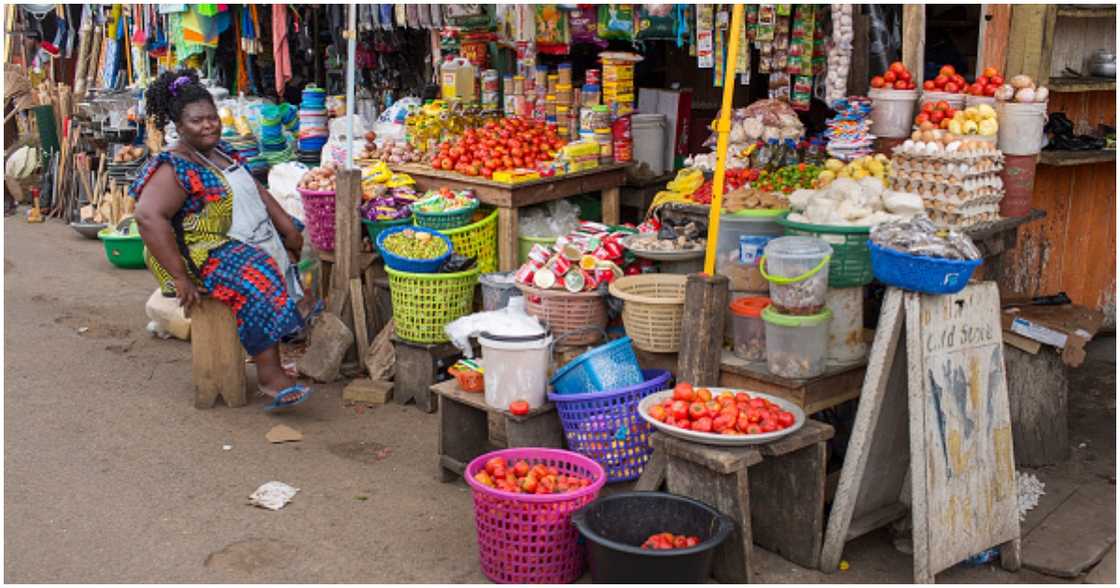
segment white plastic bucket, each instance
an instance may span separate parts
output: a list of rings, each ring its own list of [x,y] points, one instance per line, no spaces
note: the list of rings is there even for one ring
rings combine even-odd
[[[526,400],[533,409],[545,404],[547,393],[548,373],[551,357],[552,337],[546,334],[524,337],[506,337],[483,333],[477,338],[482,350],[482,363],[484,371],[485,401],[492,407],[504,410],[515,400]]]
[[[954,111],[964,108],[966,95],[962,93],[951,93],[932,91],[927,92],[923,92],[921,98],[921,103],[946,101]]]
[[[1034,155],[1040,153],[1043,143],[1044,135],[1043,131],[1047,118],[1047,103],[1022,103],[1000,102],[996,105],[999,127],[998,138],[999,149],[1006,155]]]
[[[826,306],[834,313],[828,328],[828,343],[826,355],[826,364],[830,366],[843,367],[861,362],[867,355],[868,347],[863,337],[863,286],[853,288],[830,288],[826,296]]]
[[[668,129],[667,118],[665,114],[634,114],[632,118],[633,156],[635,161],[646,163],[654,174],[658,176],[662,175],[666,171],[665,150]]]
[[[776,223],[777,216],[763,217],[742,216],[723,214],[721,218],[717,243],[716,271],[730,278],[730,290],[768,293],[769,284],[758,270],[758,262],[766,245],[773,239],[784,235],[784,229]]]
[[[881,138],[904,138],[910,136],[913,123],[915,104],[917,97],[917,90],[900,90],[872,89],[869,93],[872,103],[871,120],[872,118],[871,134]]]

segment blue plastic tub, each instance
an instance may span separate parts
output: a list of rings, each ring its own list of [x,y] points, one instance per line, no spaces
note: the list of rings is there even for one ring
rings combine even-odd
[[[619,389],[580,394],[549,394],[547,398],[555,404],[562,423],[568,449],[594,459],[607,473],[609,483],[637,479],[641,474],[652,452],[651,438],[653,427],[638,414],[638,406],[642,399],[656,392],[669,389],[672,374],[666,370],[643,370],[643,382],[637,385]]]
[[[868,242],[871,255],[872,268],[875,278],[887,285],[918,292],[930,294],[955,294],[964,289],[976,268],[981,265],[982,260],[956,260],[912,255],[881,247],[873,242]]]
[[[629,337],[624,337],[588,351],[577,357],[561,368],[554,374],[550,382],[556,394],[579,394],[623,388],[643,384],[643,375]]]
[[[395,270],[408,273],[435,273],[450,256],[453,250],[453,244],[447,236],[433,229],[410,225],[403,225],[383,229],[378,235],[376,242],[377,247],[386,265]],[[388,236],[406,230],[429,233],[447,243],[447,253],[438,258],[422,260],[404,258],[393,253],[384,248],[384,241]]]

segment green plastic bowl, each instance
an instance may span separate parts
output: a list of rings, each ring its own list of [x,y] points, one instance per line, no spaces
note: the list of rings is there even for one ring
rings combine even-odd
[[[412,224],[413,220],[411,216],[402,219],[381,221],[371,221],[367,219],[362,219],[361,222],[365,228],[371,243],[376,244],[379,234],[384,230],[389,228],[408,224]]]
[[[104,244],[107,258],[114,266],[125,269],[142,269],[146,267],[144,259],[144,244],[140,235],[136,234],[125,236],[114,234],[113,228],[105,228],[98,233],[98,237]]]

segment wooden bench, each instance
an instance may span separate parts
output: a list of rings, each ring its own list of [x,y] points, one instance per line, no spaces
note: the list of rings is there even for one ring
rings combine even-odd
[[[795,403],[809,415],[859,397],[861,391],[866,370],[866,362],[847,367],[829,368],[822,376],[806,379],[788,379],[770,373],[764,362],[752,363],[742,359],[725,349],[722,354],[719,381],[721,386],[760,392],[774,395]]]
[[[523,416],[516,416],[486,404],[483,393],[468,393],[459,388],[457,381],[453,379],[431,386],[431,392],[440,398],[440,420],[438,445],[440,478],[444,483],[460,478],[471,460],[492,450],[514,447],[537,447],[562,448],[563,432],[561,422],[553,404],[547,403]]]
[[[241,407],[247,404],[247,381],[245,367],[245,353],[238,336],[235,318],[229,306],[212,298],[203,298],[191,313],[192,380],[195,391],[195,407],[199,409],[212,408],[220,395],[228,407]]]
[[[768,444],[739,447],[720,447],[701,444],[656,432],[652,439],[654,452],[634,490],[655,491],[665,484],[669,492],[706,502],[735,521],[735,530],[716,552],[713,574],[718,581],[726,583],[751,583],[752,544],[756,544],[806,568],[817,569],[823,540],[825,491],[826,443],[834,434],[832,426],[808,419],[804,426],[795,433]]]

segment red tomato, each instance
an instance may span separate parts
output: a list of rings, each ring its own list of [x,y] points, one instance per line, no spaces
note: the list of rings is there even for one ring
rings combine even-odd
[[[511,414],[520,416],[528,414],[530,407],[528,402],[523,400],[514,400],[509,406],[509,411]]]
[[[717,433],[721,433],[729,427],[733,426],[734,420],[722,414],[712,420],[712,430]]]
[[[712,419],[706,416],[705,416],[698,419],[692,423],[692,430],[700,432],[711,432],[712,428]]]
[[[751,423],[750,422],[747,414],[742,412],[737,416],[735,427],[741,432],[746,432]]]
[[[940,68],[939,73],[941,75],[948,76],[952,76],[956,74],[955,68],[951,65],[945,65]]]
[[[664,407],[661,405],[655,405],[649,409],[649,413],[651,417],[661,422],[665,421],[667,414]]]
[[[919,125],[930,120],[928,113],[924,112],[918,114],[915,120],[915,124]]]
[[[950,105],[947,101],[941,100],[943,101],[938,101],[935,105],[934,110],[941,111],[947,111],[951,109]]]
[[[912,79],[907,85],[907,90],[913,90],[917,88],[916,84]]]
[[[676,400],[672,406],[672,416],[678,421],[687,420],[688,416],[688,403],[682,400]]]
[[[712,395],[710,390],[706,388],[700,388],[695,390],[696,398],[701,401],[706,403],[712,400]]]
[[[931,113],[934,109],[934,102],[924,102],[921,107],[921,112],[926,113]]]
[[[686,540],[686,547],[692,547],[698,545],[700,541],[699,537],[695,536],[689,536]]]
[[[481,168],[480,173],[483,177],[490,178],[493,174],[493,169],[489,167],[485,167]]]
[[[944,91],[950,93],[958,93],[961,88],[954,82],[949,82],[944,86]]]
[[[886,82],[882,76],[874,76],[869,83],[872,88],[883,88]]]
[[[692,402],[695,398],[695,392],[690,383],[680,383],[674,387],[672,396],[674,400],[682,400],[688,402]]]
[[[990,97],[994,95],[1000,86],[993,84],[989,84],[984,87],[983,95]]]
[[[939,125],[941,129],[948,129],[949,125],[951,121],[951,117],[947,117],[941,121],[940,125]]]
[[[986,86],[990,81],[987,76],[981,75],[974,80],[974,83],[979,84],[982,86]]]
[[[739,392],[734,395],[735,403],[750,403],[751,397],[748,393],[744,392]]]
[[[907,89],[908,83],[904,81],[899,80],[894,83],[894,89],[899,90],[903,90]]]
[[[952,80],[957,86],[961,88],[966,87],[967,83],[963,76],[959,74],[955,74],[957,75],[952,76]]]
[[[997,69],[993,67],[985,67],[982,72],[982,76],[987,78],[991,78],[1000,75]]]
[[[901,72],[895,72],[899,80],[905,82],[910,82],[912,78],[910,73],[904,70]]]
[[[719,413],[722,407],[717,401],[711,400],[705,403],[707,411],[707,416],[710,418],[715,418]]]
[[[786,428],[791,426],[795,423],[795,418],[793,414],[787,411],[783,411],[778,414],[778,423],[782,428]]]
[[[691,422],[686,419],[676,421],[676,426],[683,429],[690,430],[692,426]]]
[[[1003,85],[1005,81],[1003,75],[995,75],[989,76],[990,83],[998,87]]]
[[[747,429],[746,433],[750,435],[755,435],[760,434],[763,432],[761,427],[757,424],[752,424]]]
[[[893,72],[897,74],[907,71],[904,63],[900,61],[896,61],[891,63],[888,69]]]
[[[892,71],[887,71],[883,76],[883,81],[887,84],[893,85],[896,80],[897,82],[897,74]]]
[[[708,413],[705,405],[703,402],[695,401],[689,405],[689,416],[693,421],[703,417]]]
[[[450,171],[454,166],[453,162],[449,158],[445,158],[441,159],[440,163],[440,167],[444,170]]]
[[[750,407],[757,410],[761,410],[765,409],[766,405],[766,401],[761,398],[753,398],[750,402]]]
[[[935,77],[934,81],[936,88],[943,88],[950,80],[947,75],[942,74]]]

